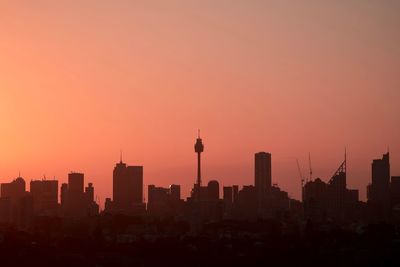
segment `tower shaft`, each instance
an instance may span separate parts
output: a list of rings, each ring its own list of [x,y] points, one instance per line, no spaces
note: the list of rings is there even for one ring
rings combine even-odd
[[[197,152],[197,159],[198,163],[197,170],[197,185],[200,189],[201,185],[201,152]]]
[[[197,200],[200,200],[201,180],[201,154],[204,150],[204,146],[200,137],[200,134],[199,134],[194,147],[197,154],[197,178],[195,187]]]

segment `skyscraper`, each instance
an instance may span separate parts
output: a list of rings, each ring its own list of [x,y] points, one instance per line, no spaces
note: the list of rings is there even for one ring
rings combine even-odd
[[[124,213],[128,213],[132,212],[135,208],[135,206],[139,206],[143,204],[143,166],[127,166],[122,160],[116,164],[113,173],[113,207],[114,211]]]
[[[21,177],[18,177],[10,183],[3,183],[0,185],[1,191],[1,197],[7,197],[15,199],[21,197],[25,194],[26,186],[25,180]]]
[[[68,176],[68,182],[67,205],[67,212],[68,216],[76,217],[80,217],[84,216],[85,212],[84,197],[84,175],[83,173],[79,173],[71,172]]]
[[[85,201],[89,206],[93,201],[94,203],[94,190],[93,183],[88,183],[88,185],[89,186],[85,187]]]
[[[0,212],[2,216],[6,216],[4,222],[10,223],[10,222],[15,224],[19,227],[24,228],[28,227],[30,223],[33,216],[33,200],[29,192],[26,192],[26,185],[25,181],[22,177],[18,177],[10,183],[1,183],[1,196],[0,200],[1,204]]]
[[[259,209],[261,209],[266,199],[266,195],[271,189],[272,183],[271,178],[272,174],[271,169],[271,154],[264,152],[260,152],[255,154],[255,187],[257,194]]]
[[[217,180],[213,180],[209,181],[207,188],[208,197],[206,198],[210,201],[218,201],[219,199],[219,184]]]
[[[229,206],[232,205],[233,201],[233,187],[231,186],[224,186],[223,189],[223,198],[225,205]]]
[[[30,191],[32,195],[33,199],[33,204],[35,214],[46,215],[53,215],[51,216],[57,215],[58,209],[58,180],[32,180],[30,183]]]
[[[65,214],[67,208],[68,196],[68,184],[66,183],[62,183],[60,190],[60,195],[61,209],[64,214]]]
[[[373,160],[372,165],[372,182],[369,188],[369,197],[368,201],[376,208],[376,212],[380,214],[377,216],[382,216],[386,217],[388,215],[390,207],[390,169],[389,152],[383,155],[382,159],[377,159]]]
[[[93,183],[88,183],[88,185],[89,186],[85,187],[84,198],[84,204],[86,208],[86,215],[91,216],[98,215],[99,211],[99,205],[95,202],[94,195],[94,190]]]

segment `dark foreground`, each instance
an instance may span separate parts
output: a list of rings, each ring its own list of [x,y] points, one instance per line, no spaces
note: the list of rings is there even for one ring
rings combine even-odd
[[[35,229],[31,232],[16,231],[12,228],[2,228],[0,236],[0,258],[1,266],[51,266],[55,267],[72,266],[239,266],[400,266],[400,237],[396,227],[382,223],[360,227],[359,231],[346,230],[336,227],[322,228],[307,224],[302,232],[296,227],[284,229],[280,223],[268,221],[248,223],[227,222],[205,226],[198,236],[190,235],[188,225],[183,224],[159,222],[144,227],[138,224],[134,227],[125,221],[111,222],[107,227],[98,224],[93,227],[86,224],[67,225],[55,221],[45,227]]]

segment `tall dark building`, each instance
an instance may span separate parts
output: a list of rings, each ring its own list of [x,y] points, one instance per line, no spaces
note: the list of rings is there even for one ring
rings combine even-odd
[[[88,183],[88,185],[89,186],[85,187],[85,201],[89,204],[93,202],[94,202],[94,188],[92,183]]]
[[[32,180],[30,183],[30,190],[33,200],[33,206],[35,214],[42,215],[53,216],[57,215],[58,211],[58,180]]]
[[[154,185],[148,185],[148,196],[147,211],[149,215],[159,217],[172,217],[182,212],[183,203],[180,198],[180,185],[171,185],[169,188],[157,187]]]
[[[18,228],[27,228],[30,224],[31,220],[33,216],[33,201],[31,196],[29,192],[26,192],[26,185],[25,181],[21,176],[9,183],[2,183],[1,186],[0,211],[0,215],[5,216],[0,221],[11,223],[15,224]]]
[[[371,205],[375,208],[376,215],[380,217],[387,217],[390,211],[390,169],[389,152],[383,155],[382,159],[377,159],[373,160],[372,165],[372,182],[369,188],[368,200]]]
[[[400,204],[400,176],[392,176],[391,179],[391,206],[394,207]]]
[[[88,183],[88,185],[86,188],[85,186],[84,199],[86,210],[86,215],[90,216],[94,216],[98,214],[99,212],[99,205],[95,202],[94,195],[94,188],[92,183]]]
[[[207,187],[208,199],[208,200],[213,201],[218,201],[219,199],[219,184],[217,180],[210,180]]]
[[[148,193],[147,198],[148,202],[147,207],[148,213],[154,216],[165,216],[165,215],[170,213],[170,208],[169,204],[170,196],[170,192],[169,188],[157,187],[154,185],[149,185],[148,188]]]
[[[263,152],[255,153],[255,188],[257,196],[258,208],[261,213],[265,204],[267,193],[271,191],[272,183],[271,157],[270,153]]]
[[[73,217],[80,217],[84,216],[85,212],[84,189],[84,174],[82,173],[77,173],[73,172],[68,174],[68,182],[67,205],[67,215]]]
[[[18,177],[10,183],[2,183],[0,187],[1,191],[1,197],[18,198],[24,195],[26,191],[26,185],[25,181],[22,177]]]
[[[233,187],[231,186],[224,186],[223,189],[223,198],[225,205],[232,205],[233,201],[233,189],[232,191]]]
[[[355,211],[359,200],[358,190],[350,189],[347,188],[347,157],[345,152],[345,156],[344,160],[331,178],[328,183],[323,182],[322,180],[318,178],[312,181],[309,181],[304,185],[302,193],[303,193],[304,214],[307,219],[311,219],[315,221],[319,221],[327,219],[342,220],[350,220],[356,217]]]
[[[60,197],[61,209],[64,214],[66,211],[67,206],[68,190],[68,184],[66,183],[62,183],[60,190]]]
[[[127,213],[131,213],[139,206],[143,205],[143,166],[128,166],[121,160],[115,167],[113,173],[113,210],[116,212]]]

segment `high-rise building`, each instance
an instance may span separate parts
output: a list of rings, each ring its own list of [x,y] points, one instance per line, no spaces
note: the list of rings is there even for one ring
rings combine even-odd
[[[157,187],[154,185],[149,185],[148,188],[148,203],[151,204],[157,202],[158,202],[166,204],[168,200],[170,193],[170,192],[169,188]]]
[[[257,206],[257,192],[255,187],[251,185],[246,185],[242,187],[242,188],[238,193],[238,198],[236,204],[237,208],[236,213],[237,211],[236,217],[241,219],[242,220],[253,220],[259,216],[259,212]]]
[[[26,190],[26,185],[25,180],[21,177],[16,178],[16,179],[9,183],[1,183],[0,187],[1,193],[1,197],[17,198],[21,197],[25,194]]]
[[[95,202],[94,195],[94,188],[92,183],[88,183],[88,185],[89,186],[85,187],[84,198],[84,204],[86,208],[86,215],[90,216],[94,216],[98,214],[99,212],[99,205]]]
[[[391,205],[392,207],[397,206],[400,204],[400,176],[392,176],[391,179],[391,183],[390,187],[391,193]]]
[[[68,183],[67,206],[67,215],[73,217],[81,217],[85,215],[84,194],[84,174],[82,173],[75,173],[73,172],[68,175]]]
[[[89,204],[93,202],[94,202],[94,188],[92,183],[88,183],[88,185],[89,186],[85,187],[85,201]]]
[[[57,215],[58,211],[58,180],[32,180],[30,183],[30,191],[32,195],[33,201],[33,206],[35,214],[51,216]]]
[[[236,203],[238,198],[239,187],[238,185],[234,185],[232,186],[233,190],[233,203]]]
[[[26,192],[26,185],[25,181],[21,176],[9,183],[1,183],[0,214],[5,217],[0,221],[15,224],[19,228],[26,228],[30,225],[33,215],[33,202],[32,198],[28,192]]]
[[[223,189],[223,198],[225,205],[232,205],[233,201],[233,187],[229,186],[224,186]]]
[[[128,166],[121,160],[115,167],[113,173],[113,208],[115,212],[128,213],[132,212],[136,208],[143,205],[143,166]]]
[[[169,188],[157,187],[154,185],[148,185],[148,196],[147,211],[149,215],[159,217],[169,217],[174,216],[178,214],[182,211],[182,202],[180,198],[180,185],[171,185]]]
[[[132,199],[134,204],[142,204],[143,202],[143,167],[141,166],[128,166],[127,169],[127,173],[128,177],[132,180]]]
[[[60,199],[62,212],[65,213],[67,206],[68,190],[68,184],[66,183],[62,183],[60,191]]]
[[[219,184],[217,180],[210,180],[207,187],[208,200],[213,201],[218,201],[219,199]]]
[[[381,218],[387,218],[390,211],[390,169],[389,152],[383,155],[382,159],[377,159],[373,160],[372,165],[372,182],[369,188],[368,201],[374,209],[375,215]]]
[[[314,180],[306,182],[302,189],[302,195],[304,207],[304,214],[307,219],[311,219],[315,221],[320,221],[326,219],[340,220],[353,219],[356,215],[355,211],[359,200],[358,190],[350,189],[347,188],[347,157],[345,152],[344,160],[331,178],[328,183],[323,182],[322,180],[318,178]]]
[[[266,198],[267,193],[270,192],[272,186],[272,182],[271,157],[270,153],[263,152],[255,153],[255,188],[257,196],[257,200],[259,212],[263,212],[265,204]]]

